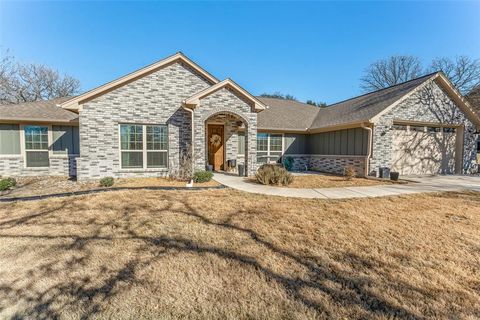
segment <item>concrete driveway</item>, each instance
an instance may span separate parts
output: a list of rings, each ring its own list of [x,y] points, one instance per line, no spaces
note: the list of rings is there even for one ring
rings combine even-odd
[[[396,185],[385,185],[352,187],[305,189],[287,188],[261,185],[245,181],[245,179],[241,177],[218,173],[214,173],[214,180],[228,187],[247,192],[268,195],[273,195],[287,197],[307,198],[330,199],[342,199],[366,197],[376,197],[397,195],[432,192],[457,191],[469,190],[470,191],[480,191],[480,176],[460,176],[456,175],[444,176],[410,176],[405,178],[413,182],[408,184]]]

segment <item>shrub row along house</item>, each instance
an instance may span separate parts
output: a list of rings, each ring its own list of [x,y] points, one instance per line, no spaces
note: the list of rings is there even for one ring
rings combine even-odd
[[[96,179],[107,176],[117,177],[162,176],[176,173],[182,166],[183,155],[193,153],[193,165],[196,170],[204,170],[208,164],[215,170],[237,171],[239,165],[245,166],[245,175],[253,175],[261,163],[278,161],[280,157],[291,156],[295,170],[314,169],[327,172],[342,173],[345,167],[353,166],[360,175],[378,175],[383,167],[403,174],[437,174],[470,173],[477,170],[476,155],[476,141],[480,119],[443,73],[439,72],[384,89],[321,108],[293,101],[270,98],[255,97],[230,79],[220,81],[180,52],[165,59],[75,97],[5,106],[0,106],[0,176],[29,175],[68,175],[83,179]]]

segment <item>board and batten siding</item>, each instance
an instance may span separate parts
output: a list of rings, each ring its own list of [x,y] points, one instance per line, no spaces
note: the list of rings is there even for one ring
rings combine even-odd
[[[284,154],[305,154],[306,152],[306,147],[307,135],[299,134],[295,134],[285,133],[284,136]]]
[[[368,144],[368,131],[362,128],[354,128],[350,129],[347,129],[313,134],[308,136],[306,154],[325,155],[354,155],[358,156],[367,154]]]
[[[79,153],[79,138],[78,127],[75,126],[27,123],[22,125],[18,124],[6,124],[2,123],[0,126],[0,176],[76,176],[76,158]],[[34,126],[38,125],[48,128],[48,167],[27,167],[26,161],[25,140],[24,128],[30,125]]]
[[[20,130],[18,124],[0,124],[0,154],[5,155],[20,155],[21,151],[20,144]]]

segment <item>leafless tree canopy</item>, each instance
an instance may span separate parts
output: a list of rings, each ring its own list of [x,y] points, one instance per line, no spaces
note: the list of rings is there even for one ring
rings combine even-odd
[[[449,58],[437,58],[433,60],[429,70],[432,72],[440,70],[444,72],[456,87],[458,89],[464,94],[471,93],[472,89],[480,84],[480,60],[476,59],[477,60],[464,56],[459,56],[453,60]]]
[[[421,62],[417,57],[409,56],[393,56],[386,59],[379,60],[371,64],[365,71],[364,75],[361,79],[361,87],[365,92],[378,90],[384,88],[416,78],[423,75],[437,71],[443,71],[462,94],[467,95],[475,88],[480,85],[480,60],[471,58],[464,56],[459,56],[454,59],[444,57],[434,59],[428,67],[424,69]]]
[[[80,81],[66,74],[62,75],[56,70],[41,64],[24,64],[16,63],[13,57],[9,56],[4,56],[0,62],[0,104],[6,104],[27,102],[50,99],[74,95],[80,90]]]
[[[421,61],[417,58],[412,56],[392,56],[388,58],[379,60],[373,63],[365,70],[365,74],[361,79],[361,88],[365,91],[374,91],[407,81],[420,76],[422,73]]]

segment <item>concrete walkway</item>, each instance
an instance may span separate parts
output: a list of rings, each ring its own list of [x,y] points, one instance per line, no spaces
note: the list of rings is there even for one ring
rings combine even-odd
[[[394,184],[371,186],[306,189],[287,188],[261,185],[246,181],[245,178],[219,173],[215,173],[213,179],[226,186],[235,189],[247,192],[268,195],[302,198],[335,199],[360,198],[363,197],[376,197],[430,192],[459,191],[467,190],[476,191],[480,191],[480,176],[442,176],[420,177],[408,177],[408,180],[415,181],[408,184]]]

